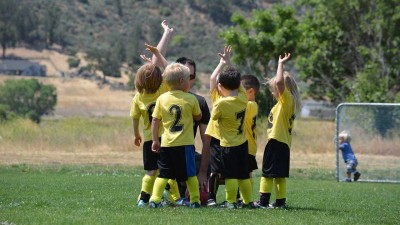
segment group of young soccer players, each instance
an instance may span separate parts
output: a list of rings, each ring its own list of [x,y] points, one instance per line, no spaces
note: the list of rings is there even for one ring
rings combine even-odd
[[[213,106],[210,116],[205,99],[188,92],[195,79],[195,65],[193,61],[168,64],[164,57],[173,29],[163,20],[162,25],[164,33],[157,47],[146,44],[147,49],[153,53],[152,59],[140,56],[148,62],[138,69],[135,79],[135,85],[137,92],[132,100],[131,115],[133,122],[135,145],[140,146],[142,141],[139,129],[139,119],[143,116],[143,160],[146,173],[142,180],[142,187],[137,204],[140,207],[148,206],[152,208],[163,207],[163,197],[169,198],[174,204],[181,205],[178,183],[185,182],[191,200],[187,205],[191,208],[199,208],[202,204],[212,208],[218,206],[216,197],[219,183],[225,183],[225,200],[221,207],[230,209],[241,208],[286,208],[286,179],[289,175],[291,133],[296,113],[300,108],[300,98],[296,83],[289,73],[283,71],[283,65],[290,57],[290,53],[279,58],[276,76],[268,81],[272,93],[277,101],[268,118],[268,141],[264,151],[259,201],[254,201],[252,172],[258,168],[256,160],[257,144],[257,131],[256,121],[258,108],[255,97],[260,87],[260,81],[253,75],[241,75],[239,71],[233,67],[230,61],[232,46],[226,46],[223,53],[218,53],[220,60],[210,78],[210,94]],[[196,170],[194,139],[198,123],[193,123],[202,119],[203,126],[199,126],[203,145],[200,169]],[[274,186],[276,190],[276,199],[273,204],[269,204],[271,193]],[[200,197],[200,190],[207,191],[206,199]],[[165,197],[166,185],[170,194]],[[204,106],[204,102],[206,107],[200,107],[199,101]],[[206,173],[209,166],[211,174]]]

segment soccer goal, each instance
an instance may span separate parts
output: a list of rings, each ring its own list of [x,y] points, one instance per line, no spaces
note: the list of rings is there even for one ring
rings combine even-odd
[[[341,150],[339,150],[339,142],[338,138],[339,133],[345,130],[351,135],[351,139],[350,143],[353,150],[358,161],[357,169],[361,174],[359,181],[370,182],[381,182],[400,183],[400,103],[342,103],[336,107],[336,136],[335,140],[336,150],[336,159],[337,181],[344,181],[346,176],[346,165],[343,160]]]

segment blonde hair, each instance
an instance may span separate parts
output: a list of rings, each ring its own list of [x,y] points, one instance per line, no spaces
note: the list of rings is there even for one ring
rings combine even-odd
[[[185,80],[189,80],[190,78],[190,73],[189,69],[185,66],[179,63],[173,63],[169,65],[165,68],[165,69],[163,77],[167,85],[171,88],[177,88],[181,86],[180,81],[181,79]]]
[[[301,98],[296,81],[295,80],[290,74],[290,73],[286,71],[285,70],[283,74],[284,78],[285,88],[287,88],[292,96],[293,96],[294,102],[294,109],[295,113],[299,113],[301,109]],[[276,81],[276,77],[273,77],[267,81],[268,86],[269,85],[271,92],[276,92],[276,88],[277,90],[275,79]]]
[[[343,139],[345,142],[350,142],[351,140],[351,135],[346,131],[341,131],[343,132],[339,133],[339,139]]]
[[[162,82],[162,74],[161,69],[153,64],[149,63],[146,63],[139,68],[136,73],[134,82],[136,90],[140,93],[150,93],[148,94],[154,93],[158,90]]]

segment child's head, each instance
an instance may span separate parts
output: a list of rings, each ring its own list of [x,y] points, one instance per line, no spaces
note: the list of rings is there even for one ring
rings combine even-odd
[[[295,104],[295,112],[299,112],[301,109],[301,99],[297,84],[295,80],[290,74],[290,73],[286,71],[285,70],[283,75],[284,77],[285,88],[287,88],[292,96],[293,96]],[[276,80],[275,82],[276,77],[275,77],[267,81],[270,87],[270,90],[276,100],[278,100],[279,96],[278,90],[276,84]]]
[[[164,76],[163,76],[166,83],[170,88],[172,90],[182,90],[187,92],[190,88],[189,80],[190,78],[190,74],[189,69],[185,66],[179,63],[172,63],[166,67],[164,72]]]
[[[218,85],[222,86],[225,89],[230,91],[238,89],[240,86],[241,75],[240,72],[235,69],[231,67],[230,67],[221,72],[221,73],[218,77]]]
[[[137,71],[134,82],[136,90],[140,93],[150,93],[148,94],[154,93],[158,90],[162,82],[162,74],[161,69],[153,64],[149,63],[145,63],[147,64],[142,65]]]
[[[260,82],[259,82],[258,78],[253,75],[245,75],[241,76],[241,83],[243,87],[244,87],[246,91],[247,99],[250,101],[254,101],[256,95],[259,90],[260,86]]]
[[[351,135],[346,131],[341,131],[343,132],[339,133],[339,143],[347,142],[350,143],[351,139]]]

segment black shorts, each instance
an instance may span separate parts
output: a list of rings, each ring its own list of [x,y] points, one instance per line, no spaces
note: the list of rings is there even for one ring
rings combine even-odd
[[[274,139],[270,139],[267,144],[264,151],[263,159],[262,172],[262,176],[265,177],[278,178],[289,177],[290,154],[290,150],[288,145],[284,143],[278,141]]]
[[[222,161],[223,169],[222,174],[224,178],[233,179],[246,179],[250,178],[249,174],[248,145],[247,141],[242,144],[238,146],[228,147],[221,147],[222,153]]]
[[[256,162],[256,157],[254,155],[248,154],[249,164],[249,172],[251,172],[258,169],[257,160]]]
[[[157,163],[159,159],[159,154],[152,151],[152,141],[147,141],[143,143],[143,160],[144,170],[148,171],[152,170],[156,170],[158,169],[158,165]]]
[[[158,162],[158,166],[160,173],[158,177],[163,178],[171,179],[175,179],[179,182],[186,181],[188,177],[196,176],[196,171],[194,151],[194,145],[188,145],[186,146],[165,147],[161,147],[160,152],[160,158]]]
[[[220,140],[216,139],[217,138],[212,137],[210,143],[210,161],[211,173],[215,174],[222,173],[222,156],[221,151]]]

